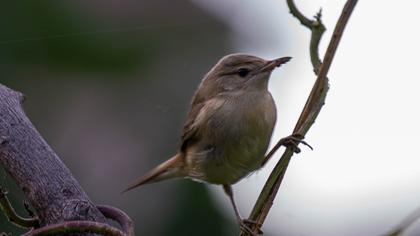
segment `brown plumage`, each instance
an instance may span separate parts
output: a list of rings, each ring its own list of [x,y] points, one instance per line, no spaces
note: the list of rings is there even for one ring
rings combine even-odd
[[[267,89],[269,78],[273,69],[289,61],[291,57],[285,57],[269,61],[251,55],[241,54],[231,54],[223,58],[205,75],[192,100],[191,107],[181,137],[181,144],[177,154],[152,170],[129,186],[124,192],[143,184],[179,177],[187,177],[197,180],[215,184],[221,184],[230,198],[240,225],[246,230],[250,231],[248,226],[244,223],[240,216],[234,201],[231,185],[260,168],[269,144],[276,119],[276,108],[270,93]]]

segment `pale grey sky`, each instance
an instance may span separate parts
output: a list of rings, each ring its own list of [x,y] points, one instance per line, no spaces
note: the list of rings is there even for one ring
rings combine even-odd
[[[381,235],[395,226],[407,215],[420,206],[420,153],[416,147],[420,128],[420,114],[419,110],[420,94],[420,77],[417,69],[420,50],[420,33],[416,17],[420,5],[418,1],[367,1],[360,0],[349,22],[329,74],[331,87],[324,107],[319,117],[305,139],[314,147],[314,152],[304,147],[302,153],[293,158],[280,191],[264,227],[273,233],[279,229],[286,235],[343,235]],[[293,61],[273,73],[270,86],[278,107],[278,121],[273,141],[289,134],[306,99],[314,79],[308,56],[309,31],[301,26],[288,12],[285,1],[272,0],[260,1],[215,1],[195,0],[195,2],[230,24],[236,33],[232,37],[232,43],[238,51],[251,53],[267,58],[292,55]],[[276,155],[263,170],[242,181],[234,187],[241,211],[247,216],[268,175],[280,156]],[[300,0],[295,3],[308,16],[313,16],[319,7],[323,8],[324,22],[328,29],[322,42],[321,53],[322,56],[345,1],[319,0]],[[229,207],[229,203],[219,188],[213,188],[222,203]],[[408,229],[407,235],[419,235],[420,223]]]

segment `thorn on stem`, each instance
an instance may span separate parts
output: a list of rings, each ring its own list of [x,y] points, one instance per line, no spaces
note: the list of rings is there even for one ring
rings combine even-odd
[[[321,21],[322,15],[322,7],[321,7],[314,17],[317,21]]]

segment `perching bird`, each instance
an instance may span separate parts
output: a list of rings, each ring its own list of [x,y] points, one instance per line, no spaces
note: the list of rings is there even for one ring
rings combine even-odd
[[[192,100],[191,107],[182,133],[181,142],[178,153],[152,170],[129,186],[124,192],[141,185],[178,177],[187,177],[195,180],[222,185],[232,204],[237,218],[241,227],[250,233],[252,233],[249,227],[240,216],[234,200],[231,186],[261,167],[268,147],[276,120],[276,107],[273,99],[268,89],[268,83],[272,70],[289,61],[291,57],[284,57],[273,60],[265,60],[255,56],[243,54],[232,54],[224,57],[205,75]]]

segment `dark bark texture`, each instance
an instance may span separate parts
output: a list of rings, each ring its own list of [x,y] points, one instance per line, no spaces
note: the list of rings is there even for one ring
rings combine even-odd
[[[21,105],[24,97],[21,93],[12,90],[0,84],[0,164],[10,175],[24,192],[30,203],[34,208],[40,220],[41,226],[73,220],[87,220],[105,223],[105,218],[102,214],[95,206],[64,164],[41,136],[27,117]]]

